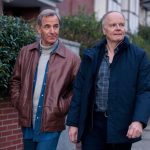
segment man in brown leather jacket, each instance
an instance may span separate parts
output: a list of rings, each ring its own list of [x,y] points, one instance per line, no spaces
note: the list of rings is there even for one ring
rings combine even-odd
[[[72,95],[72,85],[80,63],[80,58],[75,54],[69,50],[63,45],[59,39],[60,19],[58,15],[50,9],[42,10],[37,19],[37,30],[39,34],[39,40],[34,43],[23,47],[18,55],[10,84],[10,88],[11,100],[14,106],[18,110],[19,116],[19,122],[22,127],[23,135],[24,146],[24,150],[56,150],[57,145],[58,141],[61,131],[65,129],[65,117],[67,113]]]

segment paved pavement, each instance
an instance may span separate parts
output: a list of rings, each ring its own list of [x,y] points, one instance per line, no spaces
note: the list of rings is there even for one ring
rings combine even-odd
[[[75,145],[76,144],[72,144],[69,140],[68,135],[68,128],[62,132],[58,143],[57,150],[76,150]]]
[[[150,150],[150,122],[149,120],[149,125],[147,127],[144,131],[143,133],[142,140],[133,144],[132,149],[133,150]],[[77,150],[75,145],[71,143],[70,142],[68,138],[68,134],[67,130],[69,130],[67,129],[64,131],[63,131],[60,137],[58,144],[57,150]]]
[[[142,140],[133,144],[132,149],[133,150],[150,150],[150,121],[149,124],[146,129],[145,129],[143,133]]]

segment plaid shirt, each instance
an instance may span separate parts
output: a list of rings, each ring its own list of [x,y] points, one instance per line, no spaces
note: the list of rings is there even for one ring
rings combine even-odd
[[[110,69],[110,65],[109,60],[108,51],[106,48],[105,53],[100,66],[96,79],[95,90],[95,111],[105,112],[107,109],[108,94],[109,86]],[[116,47],[115,51],[115,55],[118,51],[118,50]]]

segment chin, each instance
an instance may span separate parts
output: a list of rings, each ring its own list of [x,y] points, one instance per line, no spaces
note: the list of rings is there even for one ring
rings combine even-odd
[[[48,45],[52,45],[57,41],[55,40],[47,42],[50,44]]]
[[[118,39],[117,37],[116,42],[119,42],[123,40],[125,38],[123,37],[119,38]]]

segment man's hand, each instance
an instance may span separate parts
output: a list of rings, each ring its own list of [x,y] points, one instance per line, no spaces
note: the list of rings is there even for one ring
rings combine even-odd
[[[76,127],[70,126],[69,129],[69,138],[72,143],[77,143],[77,142],[78,128]]]
[[[127,136],[129,138],[137,138],[141,136],[143,132],[143,130],[142,123],[141,123],[137,121],[133,122],[132,122],[128,129]]]

